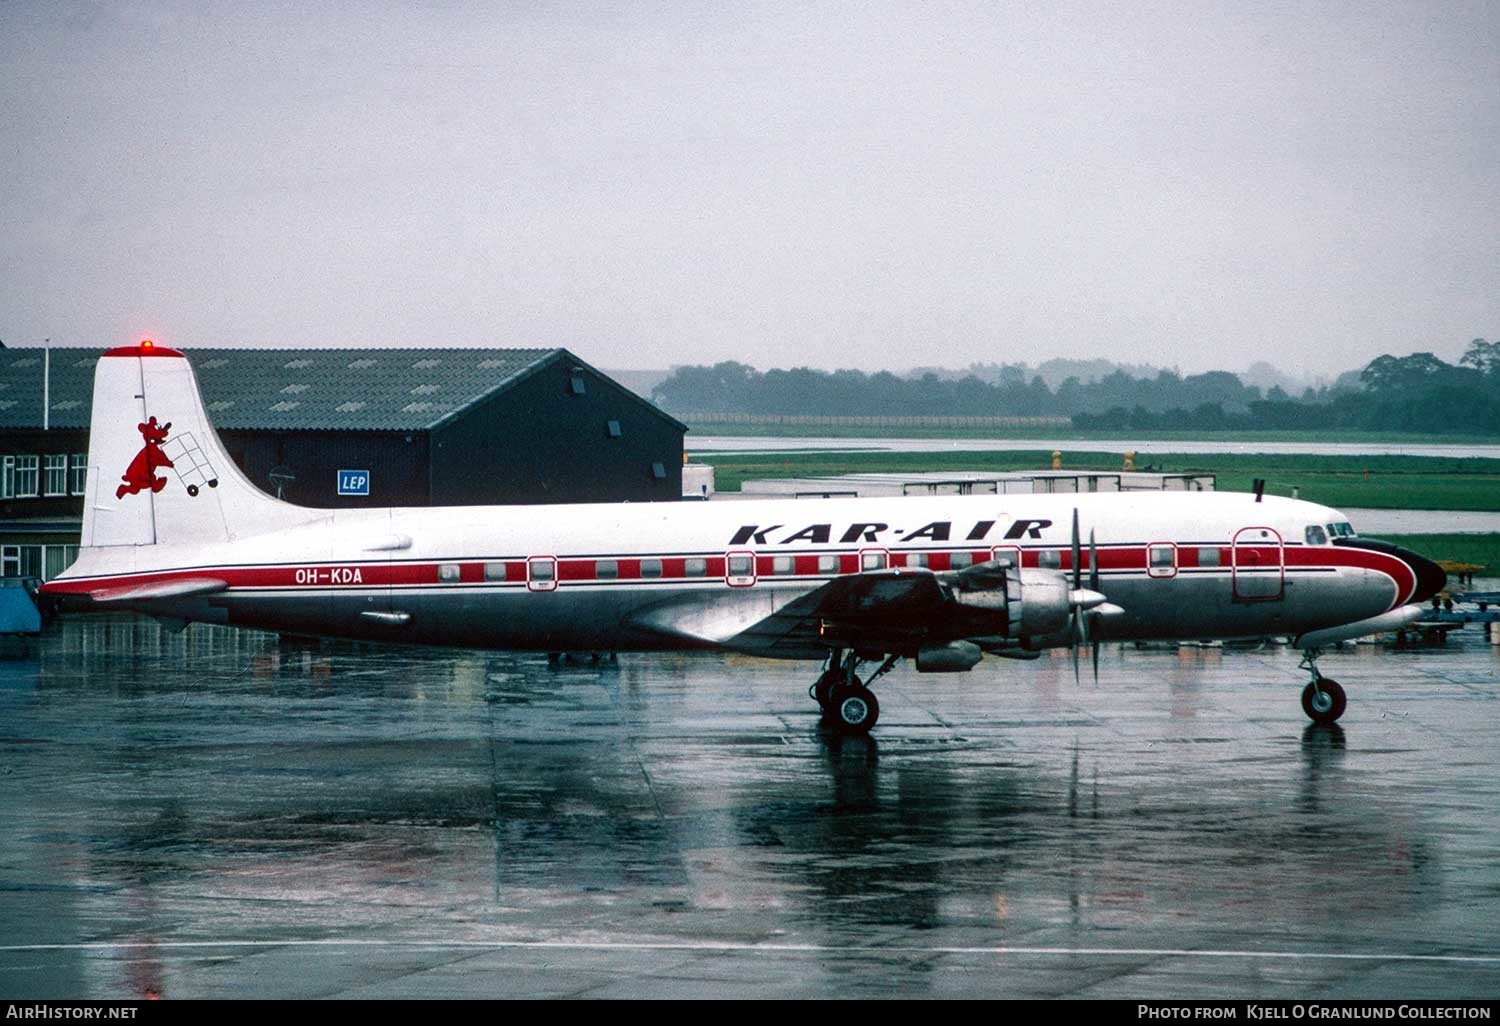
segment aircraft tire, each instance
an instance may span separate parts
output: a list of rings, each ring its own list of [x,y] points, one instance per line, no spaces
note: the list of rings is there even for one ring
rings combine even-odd
[[[810,691],[811,696],[826,713],[830,710],[833,692],[836,688],[845,682],[844,672],[840,667],[824,672],[813,685]],[[855,677],[855,684],[859,683]]]
[[[1319,678],[1316,690],[1311,682],[1306,686],[1301,697],[1302,706],[1307,716],[1318,726],[1330,726],[1342,716],[1346,708],[1346,696],[1343,688],[1338,682],[1329,678]]]
[[[829,707],[829,719],[832,725],[839,733],[849,736],[860,736],[868,734],[878,720],[879,705],[874,693],[856,681],[851,684],[844,684],[834,688]]]

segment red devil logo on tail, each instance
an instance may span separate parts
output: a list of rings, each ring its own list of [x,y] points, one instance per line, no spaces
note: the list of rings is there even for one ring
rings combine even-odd
[[[157,417],[151,416],[147,422],[138,424],[138,428],[145,441],[145,445],[133,459],[122,478],[123,484],[117,488],[116,499],[148,489],[159,493],[167,483],[167,478],[155,476],[156,469],[174,467],[173,463],[162,450],[162,442],[166,440],[172,425],[170,421],[163,425],[158,425]]]

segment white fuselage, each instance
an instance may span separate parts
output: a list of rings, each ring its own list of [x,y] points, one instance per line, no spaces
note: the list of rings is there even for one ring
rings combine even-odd
[[[548,651],[590,649],[637,650],[718,646],[784,657],[817,658],[825,649],[816,645],[766,642],[746,629],[837,576],[890,568],[945,572],[994,559],[1072,575],[1072,519],[1076,509],[1083,539],[1080,579],[1089,582],[1088,538],[1098,553],[1097,589],[1124,612],[1101,619],[1100,636],[1124,639],[1233,638],[1290,635],[1370,618],[1412,600],[1418,584],[1411,568],[1394,555],[1309,541],[1343,516],[1315,503],[1231,493],[1150,493],[812,500],[333,511],[301,510],[302,522],[224,542],[93,548],[50,590],[106,597],[144,586],[143,597],[121,603],[165,616],[294,632],[417,643]],[[222,587],[172,596],[159,586],[172,581],[218,581]],[[1066,639],[1036,638],[1040,648]]]

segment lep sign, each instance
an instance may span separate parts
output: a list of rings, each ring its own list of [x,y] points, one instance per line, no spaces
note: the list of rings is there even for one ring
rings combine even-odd
[[[368,496],[370,492],[370,472],[366,470],[350,470],[340,469],[337,473],[337,494],[341,496]]]

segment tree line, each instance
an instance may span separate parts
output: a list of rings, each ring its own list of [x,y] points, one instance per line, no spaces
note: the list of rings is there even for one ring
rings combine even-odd
[[[760,371],[739,362],[679,367],[653,390],[654,401],[670,412],[705,415],[729,413],[858,416],[889,414],[928,416],[1069,416],[1077,428],[1108,430],[1380,430],[1500,434],[1500,341],[1473,340],[1458,364],[1450,364],[1428,352],[1375,358],[1352,379],[1292,396],[1275,385],[1264,391],[1223,370],[1190,375],[1165,370],[1139,378],[1119,369],[1087,382],[1071,376],[1052,388],[1038,375],[1005,374],[989,382],[976,376],[942,377],[932,371],[912,376],[844,370],[830,372],[806,368]]]

